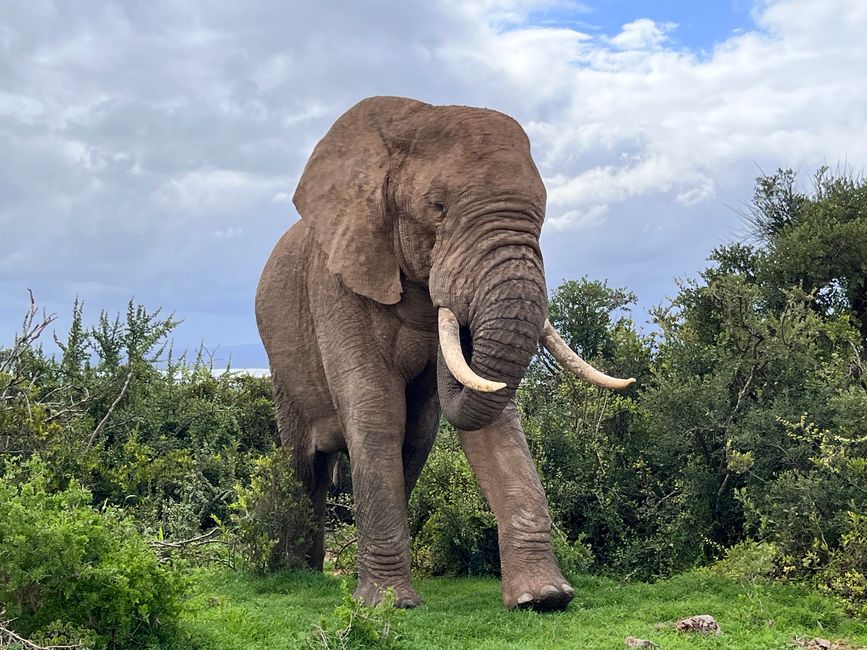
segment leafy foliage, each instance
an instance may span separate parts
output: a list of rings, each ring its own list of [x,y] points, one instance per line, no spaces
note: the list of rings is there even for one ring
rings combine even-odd
[[[2,450],[24,456],[39,454],[49,462],[52,486],[62,487],[73,478],[91,490],[95,502],[120,506],[151,529],[175,537],[190,536],[214,524],[214,518],[227,519],[236,484],[249,482],[255,459],[275,449],[276,436],[270,380],[228,373],[214,377],[202,349],[192,363],[173,357],[167,338],[178,322],[130,302],[124,321],[101,312],[94,327],[84,327],[82,303],[74,303],[72,325],[65,341],[58,341],[62,351],[60,359],[49,358],[35,345],[26,346],[8,365],[9,384],[15,388],[0,415],[0,443],[6,442]]]
[[[312,537],[312,509],[305,491],[295,475],[292,459],[288,451],[280,449],[257,460],[249,488],[239,485],[236,490],[238,499],[231,505],[231,546],[240,556],[245,567],[260,573],[282,569],[296,569],[305,566],[305,556]]]
[[[496,523],[458,442],[456,434],[450,426],[444,424],[439,433],[439,438],[423,471],[410,502],[410,529],[413,536],[413,557],[415,568],[430,575],[475,575],[499,573],[499,553]]]
[[[394,607],[394,589],[386,591],[380,604],[368,607],[361,604],[353,599],[347,584],[343,582],[341,586],[342,601],[328,616],[324,616],[309,632],[305,641],[305,647],[311,650],[397,650],[402,647],[399,626],[404,611]]]
[[[129,520],[116,510],[109,509],[99,512],[91,507],[91,493],[73,483],[58,492],[50,491],[48,470],[42,461],[34,459],[26,463],[7,463],[5,474],[0,481],[0,601],[20,631],[29,636],[57,638],[59,632],[72,642],[84,641],[96,647],[126,648],[139,647],[169,635],[176,621],[181,584],[180,578],[158,563],[154,553]]]

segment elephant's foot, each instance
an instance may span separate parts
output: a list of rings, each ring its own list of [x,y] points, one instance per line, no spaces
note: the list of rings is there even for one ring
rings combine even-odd
[[[540,611],[563,610],[574,597],[574,591],[564,578],[553,560],[540,564],[528,564],[509,571],[503,570],[502,585],[503,603],[508,608],[526,608]]]
[[[566,607],[574,595],[574,591],[560,572],[551,545],[551,532],[550,520],[546,510],[541,508],[534,510],[526,508],[518,511],[509,518],[507,527],[502,527],[500,533],[501,568],[503,601],[507,608],[529,608],[539,611],[561,610]]]
[[[391,583],[387,580],[379,581],[372,579],[359,579],[359,583],[353,595],[354,599],[367,606],[371,606],[381,603],[388,589],[394,589],[394,606],[398,608],[412,608],[422,604],[422,599],[407,581],[403,581],[396,584]]]

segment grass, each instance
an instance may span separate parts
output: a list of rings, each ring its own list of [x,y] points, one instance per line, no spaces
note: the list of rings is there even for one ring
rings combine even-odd
[[[487,649],[624,649],[624,638],[633,636],[651,640],[666,650],[697,648],[767,650],[790,648],[794,637],[819,637],[848,641],[854,647],[867,646],[867,623],[848,620],[834,602],[804,587],[777,584],[747,585],[704,571],[695,571],[653,584],[621,584],[605,578],[582,576],[571,580],[577,595],[565,612],[541,614],[524,611],[508,612],[501,607],[498,581],[487,578],[432,578],[415,582],[426,604],[400,616],[399,628],[405,648],[447,650],[462,648]],[[340,578],[312,573],[282,574],[261,578],[223,571],[197,573],[183,627],[184,643],[176,647],[200,650],[249,648],[275,650],[301,647],[310,629],[341,602]],[[696,614],[712,614],[723,629],[722,635],[702,637],[675,632],[674,621]]]

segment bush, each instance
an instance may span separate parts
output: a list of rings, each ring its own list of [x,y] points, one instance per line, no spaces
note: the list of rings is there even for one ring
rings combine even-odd
[[[58,634],[76,634],[67,641],[76,642],[89,635],[92,646],[100,648],[127,648],[140,647],[169,636],[178,613],[179,579],[159,564],[154,553],[128,520],[111,508],[99,513],[91,507],[91,493],[73,483],[57,493],[49,492],[46,466],[35,458],[23,464],[7,462],[4,476],[0,477],[0,603],[21,634],[30,637],[58,639]]]
[[[313,525],[313,515],[309,497],[296,477],[290,452],[278,447],[272,454],[260,458],[256,462],[250,486],[236,485],[237,499],[230,507],[232,511],[230,519],[234,529],[231,534],[233,548],[239,555],[242,563],[247,569],[260,573],[282,569],[293,569],[305,566],[307,552],[312,539]]]
[[[765,581],[773,577],[778,572],[779,550],[773,543],[746,540],[726,550],[724,558],[710,567],[711,571],[736,580],[743,583],[755,583]]]
[[[409,507],[410,527],[413,538],[413,563],[420,572],[432,575],[499,575],[499,551],[496,521],[485,500],[452,429],[445,424],[439,433],[438,439],[413,493]]]
[[[573,576],[588,572],[593,566],[595,559],[593,554],[588,545],[584,543],[583,537],[571,543],[559,527],[554,526],[552,530],[552,546],[560,568],[564,575]]]
[[[817,581],[820,589],[839,598],[851,613],[867,618],[867,517],[849,512],[849,528],[842,537],[840,547],[833,552],[827,566],[819,573]]]
[[[401,646],[397,626],[404,612],[394,607],[394,591],[390,588],[384,595],[382,602],[372,607],[365,606],[353,599],[345,581],[341,584],[342,600],[329,616],[322,617],[319,622],[308,634],[305,645],[308,650],[324,649],[329,650],[398,650]]]

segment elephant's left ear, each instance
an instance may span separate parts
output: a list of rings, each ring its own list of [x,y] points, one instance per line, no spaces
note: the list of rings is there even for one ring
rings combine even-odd
[[[400,270],[394,248],[394,226],[385,208],[385,187],[390,167],[389,152],[381,134],[385,128],[427,105],[413,100],[391,97],[375,97],[364,100],[344,113],[316,146],[305,168],[292,201],[303,219],[311,223],[316,243],[326,253],[328,269],[339,276],[343,283],[355,292],[385,304],[398,303],[401,293]]]

